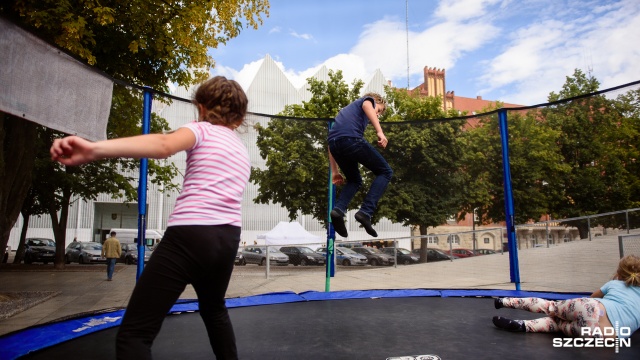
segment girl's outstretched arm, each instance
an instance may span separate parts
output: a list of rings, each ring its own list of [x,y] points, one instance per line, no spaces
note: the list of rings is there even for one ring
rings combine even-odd
[[[166,158],[180,151],[190,149],[195,143],[196,138],[193,132],[186,128],[180,128],[174,132],[163,134],[150,134],[95,142],[91,142],[76,136],[70,136],[60,139],[56,139],[50,149],[51,159],[65,165],[72,166],[84,164],[93,161],[108,158],[126,157],[131,158]]]

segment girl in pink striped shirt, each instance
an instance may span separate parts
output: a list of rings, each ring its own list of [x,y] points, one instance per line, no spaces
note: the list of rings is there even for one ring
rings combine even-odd
[[[241,199],[250,174],[250,164],[247,150],[234,130],[244,122],[248,102],[245,94],[237,82],[218,76],[201,84],[196,91],[194,101],[199,113],[198,121],[184,126],[169,134],[152,134],[95,142],[91,142],[75,136],[55,140],[50,151],[52,159],[68,166],[84,164],[99,159],[120,157],[143,158],[165,158],[181,151],[187,151],[187,166],[182,191],[178,198],[163,239],[155,250],[136,285],[119,329],[116,343],[118,359],[151,359],[151,346],[160,329],[165,316],[188,284],[192,284],[198,296],[200,314],[205,324],[214,353],[218,359],[237,359],[237,352],[234,334],[225,303],[225,295],[233,268],[240,240],[241,212]]]

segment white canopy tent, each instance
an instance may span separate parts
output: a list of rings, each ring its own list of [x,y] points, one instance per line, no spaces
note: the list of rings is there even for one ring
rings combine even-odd
[[[313,244],[319,244],[324,242],[324,240],[321,236],[313,235],[305,230],[299,222],[285,222],[281,221],[270,231],[264,234],[258,235],[258,239],[263,239],[266,245],[290,245]]]

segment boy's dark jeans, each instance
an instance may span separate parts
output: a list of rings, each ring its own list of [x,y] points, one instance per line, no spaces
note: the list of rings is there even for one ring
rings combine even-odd
[[[375,211],[378,202],[384,193],[389,182],[390,182],[393,172],[389,165],[379,152],[367,141],[363,138],[347,137],[340,137],[329,141],[329,148],[334,159],[340,168],[346,178],[346,184],[342,189],[334,207],[345,213],[350,202],[362,185],[362,178],[359,169],[359,164],[361,164],[372,172],[376,177],[371,186],[365,198],[360,211],[371,217]]]

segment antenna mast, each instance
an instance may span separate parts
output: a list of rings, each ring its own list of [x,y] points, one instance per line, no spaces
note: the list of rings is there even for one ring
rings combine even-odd
[[[408,14],[408,0],[406,0],[406,36],[407,56],[407,90],[411,89],[410,88],[410,76],[409,55],[409,35]]]

